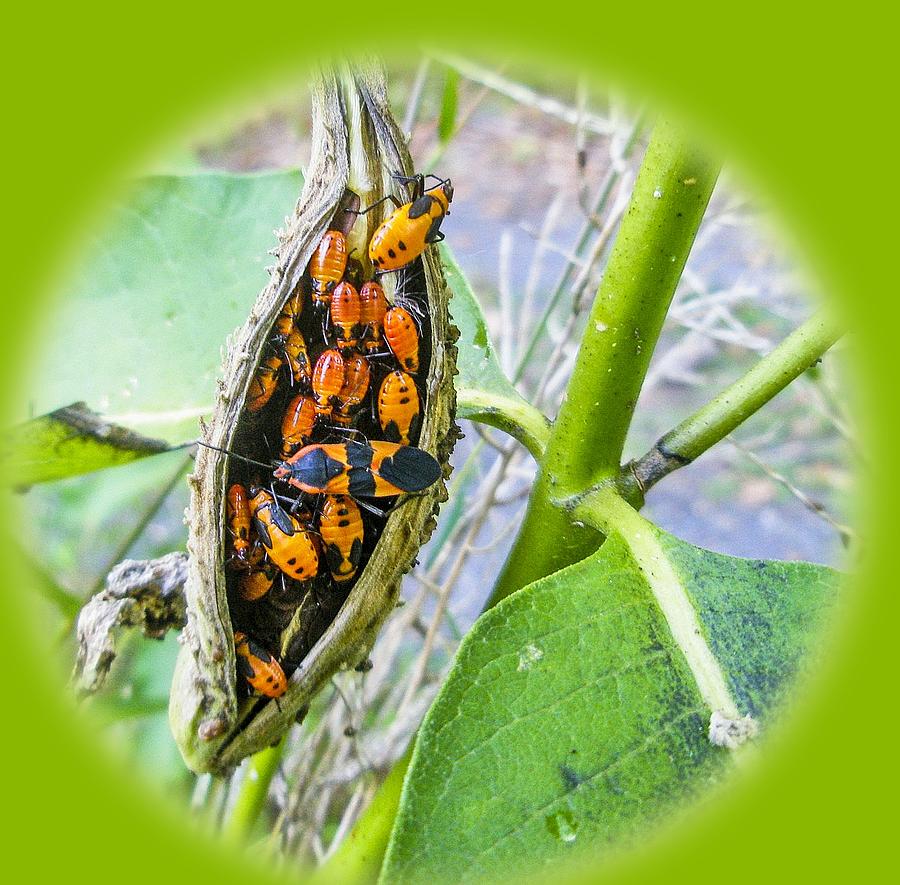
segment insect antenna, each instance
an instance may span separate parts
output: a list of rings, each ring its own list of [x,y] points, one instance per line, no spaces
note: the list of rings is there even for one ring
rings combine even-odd
[[[186,448],[195,445],[201,446],[230,456],[256,466],[265,468],[268,471],[273,469],[276,465],[272,463],[267,464],[238,454],[229,450],[211,445],[200,440],[196,440],[173,448]]]

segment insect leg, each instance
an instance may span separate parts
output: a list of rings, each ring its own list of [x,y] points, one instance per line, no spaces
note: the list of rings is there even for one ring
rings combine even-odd
[[[396,208],[400,208],[403,205],[396,196],[389,194],[374,203],[363,210],[358,210],[344,209],[345,212],[363,216],[381,204],[389,200],[394,204]]]
[[[377,507],[359,498],[354,498],[358,506],[367,511],[380,518],[385,518],[390,511],[394,509],[393,507],[386,510]]]
[[[424,185],[425,177],[421,174],[417,174],[411,177],[405,176],[399,173],[392,173],[392,177],[399,182],[407,184],[413,184],[412,192],[413,200],[418,199],[424,192]]]

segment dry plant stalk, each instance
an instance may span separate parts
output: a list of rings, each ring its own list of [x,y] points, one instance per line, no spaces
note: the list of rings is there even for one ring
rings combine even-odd
[[[454,421],[455,328],[450,323],[448,308],[449,292],[435,250],[429,248],[421,259],[431,331],[432,355],[424,385],[426,396],[419,447],[434,455],[444,467],[444,477],[421,495],[404,497],[389,518],[372,555],[336,617],[291,676],[287,692],[276,703],[266,702],[257,712],[255,699],[239,703],[236,691],[234,643],[226,594],[224,554],[228,539],[224,520],[228,455],[201,447],[190,483],[187,597],[187,617],[170,700],[170,726],[187,764],[195,771],[228,772],[243,758],[276,742],[338,670],[359,666],[366,659],[384,619],[396,605],[402,575],[411,568],[420,546],[433,532],[438,505],[447,498],[448,458],[459,433]],[[274,321],[299,282],[309,260],[350,187],[366,207],[398,187],[391,173],[414,173],[406,143],[389,109],[383,75],[377,70],[344,66],[320,73],[314,86],[311,159],[302,195],[274,253],[277,262],[245,325],[230,339],[212,420],[204,429],[203,443],[229,450],[242,418],[245,399]],[[365,256],[368,240],[383,216],[374,211],[363,217],[350,238],[350,247]]]

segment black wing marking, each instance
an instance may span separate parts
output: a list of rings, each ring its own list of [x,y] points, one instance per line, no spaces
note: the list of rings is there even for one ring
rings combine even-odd
[[[368,467],[351,467],[348,473],[348,491],[351,496],[355,498],[370,497],[376,497],[376,492],[375,481],[371,471]]]
[[[268,527],[257,515],[253,517],[254,526],[265,548],[271,551],[273,545]]]
[[[414,201],[411,205],[408,211],[408,218],[413,219],[429,214],[432,204],[436,200],[432,195],[424,194]]]
[[[387,457],[383,460],[377,472],[380,477],[405,492],[416,492],[424,490],[436,482],[441,476],[441,467],[438,461],[424,450],[409,446],[401,446],[393,456]]]

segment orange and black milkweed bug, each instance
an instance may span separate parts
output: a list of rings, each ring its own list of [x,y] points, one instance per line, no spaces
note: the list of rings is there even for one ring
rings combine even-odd
[[[415,175],[411,178],[395,175],[396,180],[413,184],[413,198],[411,202],[403,204],[393,195],[383,198],[394,203],[398,208],[377,228],[370,241],[369,256],[378,274],[396,270],[408,264],[421,255],[427,245],[438,242],[445,237],[440,230],[442,221],[449,212],[449,205],[453,198],[453,187],[451,181],[434,176]],[[433,188],[425,190],[425,177],[435,178],[439,183]],[[359,213],[369,212],[378,203]]]
[[[234,635],[236,657],[238,673],[243,676],[250,687],[258,693],[271,698],[279,698],[287,689],[287,679],[281,666],[273,656],[243,632],[237,631]]]

